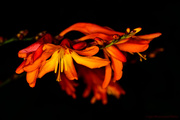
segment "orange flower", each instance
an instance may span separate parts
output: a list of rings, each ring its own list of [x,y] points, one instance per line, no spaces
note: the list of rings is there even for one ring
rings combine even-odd
[[[92,33],[82,37],[76,40],[76,42],[83,41],[90,39],[94,39],[95,41],[94,45],[98,45],[102,46],[103,51],[106,59],[109,59],[110,57],[112,64],[110,65],[109,63],[106,67],[105,72],[106,73],[105,76],[104,81],[102,85],[103,88],[107,87],[111,79],[112,75],[112,69],[113,71],[113,81],[117,81],[117,80],[121,79],[122,75],[122,70],[123,66],[122,62],[126,62],[126,58],[120,50],[131,53],[136,52],[140,55],[141,59],[146,59],[144,56],[139,53],[147,49],[149,45],[149,43],[152,39],[157,37],[161,35],[161,33],[155,33],[147,35],[135,36],[134,35],[141,30],[141,28],[137,28],[131,31],[130,30],[128,27],[125,33],[121,36],[120,36],[116,34],[112,35],[107,33],[103,33],[103,31],[101,31],[102,33]],[[97,27],[93,28],[96,29],[96,28]]]
[[[103,50],[105,58],[108,59],[110,58],[112,63],[111,66],[109,63],[105,68],[105,74],[104,81],[102,85],[102,88],[106,88],[110,82],[112,75],[112,69],[113,71],[113,80],[114,82],[121,79],[122,75],[122,73],[123,63],[121,62],[126,62],[126,58],[123,54],[115,45],[112,45],[108,47],[104,47]],[[109,37],[103,37],[106,38],[108,39],[103,40],[105,39],[102,39],[98,38],[94,36],[95,37],[93,37],[96,42],[98,44],[104,46],[104,42],[105,42],[109,39],[108,38]],[[83,39],[81,38],[77,40],[85,40],[84,38],[88,39],[90,38],[89,37],[92,37],[91,34],[86,36],[88,36],[88,37],[85,36]],[[95,35],[99,35],[100,34],[98,33]],[[105,35],[104,33],[104,36],[109,36],[107,35]],[[100,33],[101,36],[102,34],[103,33]]]
[[[92,69],[95,68],[97,68],[105,66],[110,63],[109,62],[109,61],[105,59],[100,58],[92,55],[96,54],[99,50],[100,49],[96,46],[94,46],[88,47],[83,50],[74,50],[70,48],[69,48],[67,44],[62,44],[64,45],[58,45],[59,49],[58,49],[53,53],[52,57],[48,60],[47,60],[45,64],[41,69],[38,76],[40,78],[47,73],[53,71],[55,71],[56,74],[58,70],[58,75],[57,80],[60,81],[61,81],[61,75],[60,73],[64,72],[67,78],[70,80],[78,79],[77,73],[74,65],[73,60],[77,63],[88,67]],[[62,40],[62,43],[66,43],[68,42],[63,42]],[[47,44],[47,46],[49,45],[53,45],[51,44]],[[66,39],[63,41],[67,41]],[[84,56],[79,56],[82,55]]]
[[[102,68],[94,69],[90,69],[86,67],[82,66],[78,66],[78,69],[80,77],[82,77],[84,81],[87,85],[86,89],[84,90],[83,97],[88,97],[90,94],[92,90],[94,94],[94,95],[91,100],[91,102],[92,104],[96,102],[98,100],[102,100],[103,105],[104,104],[107,104],[108,100],[107,98],[107,94],[112,95],[113,95],[117,98],[119,98],[121,94],[125,95],[125,91],[116,83],[112,83],[112,81],[106,88],[102,88],[102,85],[104,77],[104,70]]]
[[[141,30],[141,28],[137,28],[131,31],[129,30],[131,29],[127,28],[126,33],[128,33],[128,36],[126,36],[126,34],[122,32],[115,31],[107,27],[103,27],[95,24],[89,23],[76,23],[66,29],[59,34],[61,37],[65,35],[67,33],[71,31],[78,31],[86,35],[86,36],[83,37],[77,40],[78,41],[82,41],[87,39],[91,39],[100,38],[104,40],[106,40],[107,44],[113,40],[113,36],[117,35],[125,37],[126,39],[121,40],[118,42],[116,44],[119,49],[126,52],[142,52],[146,50],[149,46],[149,42],[153,39],[160,36],[162,34],[160,33],[156,33],[145,35],[134,36],[135,34]],[[132,33],[134,34],[131,34]]]
[[[24,58],[24,60],[16,70],[16,73],[19,74],[25,71],[27,72],[26,76],[27,82],[28,82],[30,87],[34,87],[36,82],[37,77],[39,72],[39,68],[42,67],[46,59],[48,59],[53,53],[53,51],[51,51],[44,49],[44,44],[52,41],[52,38],[50,34],[47,34],[33,44],[24,49],[23,49],[18,52],[18,56],[22,58]]]

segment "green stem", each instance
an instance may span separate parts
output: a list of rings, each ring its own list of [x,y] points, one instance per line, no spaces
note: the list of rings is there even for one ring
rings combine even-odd
[[[12,42],[17,41],[19,40],[20,41],[19,39],[15,37],[13,38],[12,38],[8,40],[7,40],[0,44],[0,46],[7,44]],[[21,40],[23,41],[29,41],[34,40],[34,37],[29,37],[31,38],[25,38]]]

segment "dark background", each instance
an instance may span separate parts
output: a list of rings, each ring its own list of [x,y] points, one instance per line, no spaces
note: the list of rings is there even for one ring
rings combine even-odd
[[[10,38],[16,35],[20,30],[27,29],[29,30],[29,37],[34,36],[40,32],[45,30],[53,35],[57,35],[64,29],[77,22],[89,22],[105,26],[109,26],[115,30],[124,32],[127,27],[133,28],[142,27],[142,31],[138,34],[146,34],[158,32],[162,33],[161,37],[154,39],[150,44],[150,48],[146,51],[151,51],[157,48],[163,47],[165,51],[157,55],[156,58],[141,62],[137,62],[136,64],[131,64],[128,61],[124,66],[124,73],[122,78],[119,82],[126,92],[126,94],[117,100],[114,96],[109,96],[109,101],[107,105],[102,105],[100,101],[92,105],[90,103],[90,97],[85,99],[81,97],[81,95],[85,87],[84,85],[80,85],[77,90],[77,98],[75,101],[63,91],[61,91],[59,86],[55,79],[54,74],[50,73],[38,80],[35,88],[30,88],[26,82],[25,77],[10,83],[0,88],[0,119],[52,119],[50,120],[72,118],[77,119],[81,118],[88,119],[108,118],[113,119],[134,118],[151,119],[159,117],[160,118],[175,118],[180,117],[179,114],[180,109],[179,98],[180,91],[179,87],[180,83],[179,74],[179,35],[180,20],[179,13],[179,4],[175,3],[141,2],[140,3],[128,1],[129,2],[116,1],[98,2],[89,1],[75,2],[68,2],[57,1],[57,3],[52,3],[48,2],[36,3],[9,3],[1,4],[0,11],[0,36]],[[0,75],[1,81],[5,80],[13,74],[16,68],[23,60],[17,57],[17,52],[21,49],[34,42],[20,42],[14,42],[0,47],[1,60]]]

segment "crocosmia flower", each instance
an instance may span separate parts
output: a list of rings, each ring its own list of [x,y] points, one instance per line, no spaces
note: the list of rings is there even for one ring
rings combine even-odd
[[[57,77],[56,79],[60,86],[67,94],[71,96],[75,99],[76,97],[76,87],[78,87],[78,81],[81,80],[86,84],[86,88],[82,96],[87,98],[93,91],[93,95],[90,101],[92,104],[99,100],[101,100],[103,104],[107,104],[108,100],[108,95],[112,95],[116,97],[116,98],[120,98],[120,96],[125,94],[125,92],[121,86],[116,82],[122,78],[123,72],[123,65],[127,60],[125,52],[127,52],[132,54],[137,53],[140,57],[140,61],[148,59],[139,52],[143,52],[148,49],[150,42],[161,35],[161,33],[155,33],[143,35],[135,35],[143,29],[139,27],[132,30],[128,27],[125,32],[116,31],[108,27],[101,26],[91,23],[80,23],[76,23],[61,31],[59,35],[54,38],[49,34],[44,34],[38,41],[31,45],[19,51],[17,55],[21,58],[24,58],[24,60],[16,70],[16,74],[17,73],[27,72],[26,78],[28,83],[30,87],[35,87],[37,77],[38,78],[42,78],[46,73],[53,72],[55,73]],[[76,31],[80,32],[84,34],[82,37],[74,39],[65,38],[66,34],[72,31]]]
[[[105,76],[104,81],[102,85],[103,88],[107,87],[111,79],[112,75],[112,69],[113,71],[113,81],[117,81],[117,80],[121,79],[122,75],[123,62],[126,62],[126,58],[124,54],[121,52],[137,53],[139,54],[141,58],[146,59],[145,56],[141,55],[140,52],[142,52],[148,49],[150,41],[155,38],[160,36],[162,34],[160,33],[156,33],[145,35],[136,36],[134,35],[140,31],[141,31],[141,27],[133,29],[135,30],[130,31],[130,28],[127,28],[125,33],[121,32],[115,31],[109,28],[100,26],[90,23],[76,23],[63,31],[58,35],[63,36],[67,33],[71,31],[77,31],[81,32],[85,34],[85,36],[75,40],[77,42],[92,39],[95,41],[92,45],[100,45],[102,50],[103,50],[105,58],[108,59],[110,58],[111,64],[107,65],[105,69]]]
[[[48,59],[53,53],[53,51],[47,51],[43,49],[44,44],[47,43],[51,43],[52,39],[51,35],[49,34],[47,34],[33,44],[24,49],[23,49],[18,52],[18,56],[21,58],[24,58],[24,60],[21,64],[16,70],[16,73],[19,74],[25,71],[27,72],[26,78],[28,83],[29,83],[30,87],[34,87],[36,82],[37,77],[39,72],[40,67],[42,67],[46,59]]]

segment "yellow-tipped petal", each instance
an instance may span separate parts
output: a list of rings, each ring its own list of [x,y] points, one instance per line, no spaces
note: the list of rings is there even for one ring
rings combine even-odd
[[[92,57],[86,57],[80,56],[75,52],[73,51],[71,54],[73,58],[76,62],[77,63],[83,65],[92,69],[95,68],[99,68],[105,66],[109,64],[109,60],[100,58],[101,57],[90,56]]]

